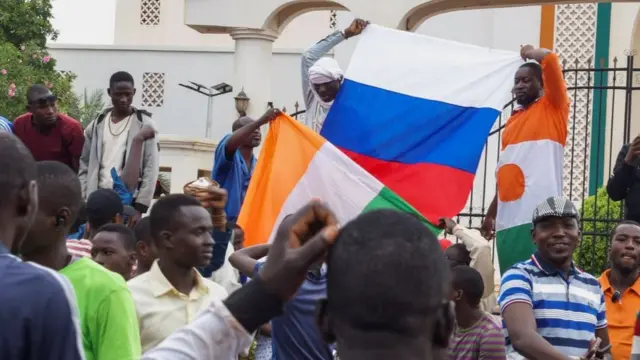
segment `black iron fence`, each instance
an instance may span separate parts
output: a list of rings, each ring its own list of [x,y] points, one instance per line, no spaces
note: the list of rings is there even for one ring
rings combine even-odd
[[[621,202],[612,202],[604,189],[606,181],[612,172],[618,152],[622,144],[629,142],[631,135],[632,104],[634,96],[640,96],[640,68],[634,67],[634,54],[629,54],[622,59],[614,58],[609,67],[602,59],[595,68],[591,59],[581,62],[577,60],[572,62],[563,61],[564,74],[571,103],[564,169],[564,194],[573,200],[581,212],[582,241],[574,257],[579,267],[595,275],[599,275],[606,265],[610,239],[610,232],[623,215]],[[495,172],[500,152],[501,132],[515,105],[513,101],[505,106],[487,139],[467,206],[457,215],[456,222],[471,228],[479,228],[495,193]],[[291,116],[302,121],[305,113],[296,102]]]

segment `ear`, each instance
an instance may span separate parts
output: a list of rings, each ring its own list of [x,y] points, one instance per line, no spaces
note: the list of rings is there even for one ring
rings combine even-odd
[[[137,91],[136,87],[135,89],[134,87],[133,92],[134,97]]]
[[[116,214],[116,215],[112,220],[113,223],[118,224],[123,224],[124,220],[122,214]]]
[[[147,256],[147,244],[143,241],[138,241],[136,244],[136,248],[137,252],[143,256]]]
[[[172,236],[171,232],[164,230],[165,231],[161,231],[159,235],[161,240],[162,245],[167,249],[172,249],[174,248]]]
[[[62,207],[58,212],[56,216],[56,226],[61,229],[65,229],[69,228],[72,224],[71,217],[71,212],[69,208],[65,207]]]
[[[331,344],[336,342],[336,338],[331,327],[330,323],[330,319],[327,311],[328,301],[327,299],[322,299],[317,302],[316,307],[316,312],[315,316],[316,324],[325,343]]]
[[[131,269],[137,264],[137,254],[135,253],[130,253],[128,259],[128,264]]]
[[[15,200],[15,215],[18,219],[16,231],[11,252],[15,254],[19,251],[21,245],[33,223],[38,210],[38,190],[36,181],[31,181],[18,191]]]
[[[107,93],[110,98],[111,94],[111,89],[109,88],[108,87],[107,92]]]
[[[454,310],[455,304],[451,301],[447,301],[442,303],[437,310],[435,324],[434,323],[433,341],[436,346],[440,348],[446,349],[451,335],[455,325],[455,314]]]

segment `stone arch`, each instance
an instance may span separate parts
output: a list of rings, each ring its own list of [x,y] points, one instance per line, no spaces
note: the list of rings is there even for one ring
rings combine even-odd
[[[409,10],[398,24],[397,28],[401,30],[414,31],[429,18],[436,15],[449,12],[476,9],[500,8],[549,4],[558,3],[554,0],[496,0],[488,1],[466,0],[432,0],[430,1],[425,1]],[[561,3],[578,3],[583,1],[569,0]]]
[[[280,33],[293,19],[305,13],[313,11],[326,10],[350,10],[339,1],[325,0],[318,0],[316,1],[301,2],[297,1],[290,1],[275,9],[267,18],[263,26],[263,29],[270,30]]]

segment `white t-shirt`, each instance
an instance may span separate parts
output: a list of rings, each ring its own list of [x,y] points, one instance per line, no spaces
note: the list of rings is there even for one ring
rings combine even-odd
[[[119,174],[121,174],[123,162],[123,158],[127,149],[127,140],[130,127],[133,120],[133,114],[117,123],[111,122],[111,112],[105,116],[102,143],[102,154],[100,162],[99,183],[99,188],[108,189],[113,189],[113,181],[111,175],[111,169],[115,168]]]

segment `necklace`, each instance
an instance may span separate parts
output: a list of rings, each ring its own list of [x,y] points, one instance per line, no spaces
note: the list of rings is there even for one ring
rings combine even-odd
[[[111,113],[110,116],[108,124],[108,127],[109,131],[113,137],[117,137],[121,135],[127,128],[129,122],[131,118],[132,114],[128,116],[125,124],[121,131],[119,133],[115,134],[112,129],[111,126],[112,125],[113,113]]]

